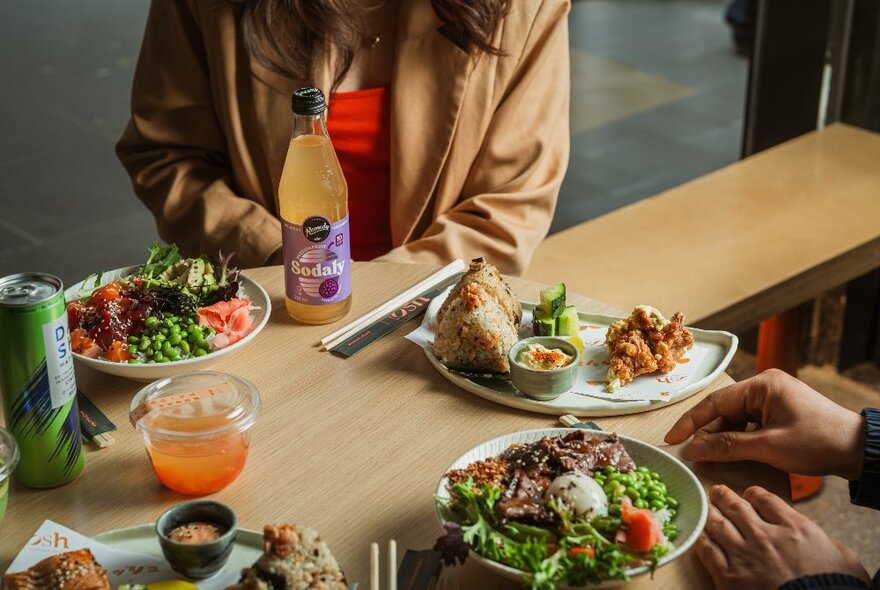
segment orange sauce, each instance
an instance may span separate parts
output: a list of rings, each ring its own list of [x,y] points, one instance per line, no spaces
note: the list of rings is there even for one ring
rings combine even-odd
[[[590,380],[586,382],[591,385],[597,386],[602,385],[607,385],[607,381],[591,380]]]
[[[192,496],[202,496],[218,491],[236,479],[243,469],[247,458],[250,433],[234,431],[224,434],[198,437],[198,431],[214,430],[228,424],[228,419],[215,416],[197,420],[189,420],[187,431],[192,434],[192,438],[178,439],[153,436],[147,443],[147,450],[157,477],[167,487],[182,494]],[[173,429],[173,421],[163,425],[164,420],[160,417],[151,421],[150,428]]]

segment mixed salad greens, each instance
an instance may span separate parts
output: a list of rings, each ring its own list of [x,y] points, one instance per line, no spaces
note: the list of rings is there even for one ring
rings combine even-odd
[[[102,285],[103,273],[97,273],[85,279],[76,299],[67,305],[72,347],[75,353],[95,358],[132,364],[169,362],[202,356],[238,341],[252,330],[249,312],[252,308],[248,299],[238,297],[240,286],[240,272],[230,264],[231,256],[223,257],[219,264],[214,264],[209,257],[182,258],[175,243],[165,246],[156,243],[151,246],[149,257],[134,273]]]
[[[447,515],[446,534],[439,539],[435,548],[441,550],[447,565],[465,561],[469,548],[483,557],[525,572],[526,584],[534,590],[556,590],[564,585],[596,584],[609,579],[628,579],[627,571],[635,567],[647,565],[653,570],[659,559],[673,548],[672,542],[680,533],[673,521],[678,508],[678,501],[667,493],[665,484],[657,474],[642,466],[625,474],[610,465],[592,474],[592,478],[607,496],[607,514],[583,516],[562,499],[548,495],[545,502],[555,516],[553,526],[541,526],[511,521],[503,522],[496,507],[503,494],[502,486],[483,483],[475,484],[472,478],[449,485],[450,498],[437,497],[440,508]]]

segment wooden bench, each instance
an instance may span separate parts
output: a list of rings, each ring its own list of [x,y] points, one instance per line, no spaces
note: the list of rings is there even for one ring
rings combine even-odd
[[[666,312],[683,311],[689,324],[740,332],[880,266],[880,135],[840,123],[798,138],[656,196],[550,236],[540,245],[524,277],[544,284],[564,281],[572,290],[626,309],[645,302]]]

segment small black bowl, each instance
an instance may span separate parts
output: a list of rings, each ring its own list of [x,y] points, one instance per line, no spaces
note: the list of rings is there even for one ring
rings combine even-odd
[[[231,553],[236,536],[237,519],[235,514],[228,506],[214,501],[198,500],[176,505],[162,514],[157,521],[155,527],[163,554],[173,570],[191,579],[203,579],[211,576],[223,568]],[[214,524],[226,530],[223,534],[215,540],[201,543],[185,543],[171,540],[168,536],[176,527],[193,522],[206,522]]]

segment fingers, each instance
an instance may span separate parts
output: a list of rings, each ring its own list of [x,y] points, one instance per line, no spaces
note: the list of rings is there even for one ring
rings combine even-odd
[[[681,443],[717,418],[725,418],[730,422],[736,423],[745,422],[750,418],[747,392],[754,384],[751,378],[740,383],[736,383],[712,393],[680,417],[666,435],[665,440],[668,444],[677,444]]]
[[[714,542],[722,547],[734,547],[740,544],[744,543],[744,537],[731,521],[726,518],[715,506],[710,505],[708,511],[707,519],[704,533]]]
[[[756,486],[752,486],[745,490],[743,497],[755,510],[764,521],[777,525],[781,525],[789,523],[800,514],[779,497],[763,488]]]
[[[724,431],[716,433],[712,433],[700,430],[694,436],[691,442],[683,450],[683,456],[690,461],[723,462],[750,460],[765,462],[771,462],[773,446],[767,443],[771,436],[768,432],[761,430],[747,432],[737,431]]]
[[[727,570],[728,566],[728,559],[724,551],[721,546],[704,533],[698,538],[695,548],[699,559],[714,578],[715,573]]]
[[[758,536],[758,531],[765,523],[755,510],[752,505],[727,487],[722,485],[716,485],[711,488],[709,494],[711,502],[717,509],[721,516],[734,526],[743,539],[749,541]]]

